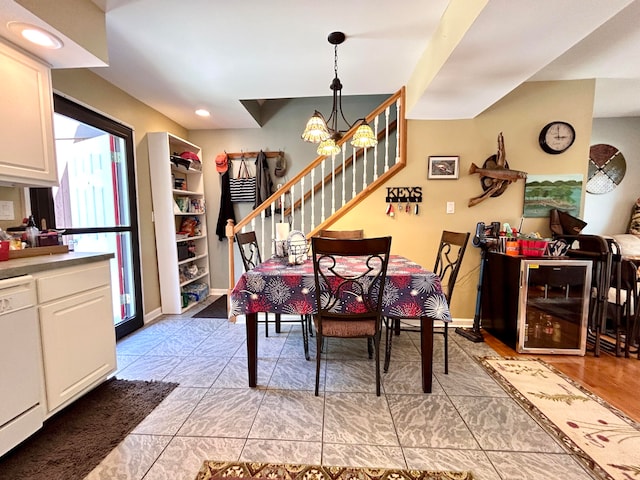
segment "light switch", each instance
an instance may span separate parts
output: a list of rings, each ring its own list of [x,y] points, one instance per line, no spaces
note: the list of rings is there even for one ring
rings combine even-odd
[[[454,202],[451,201],[446,203],[446,212],[447,214],[451,214],[455,213],[455,202]]]

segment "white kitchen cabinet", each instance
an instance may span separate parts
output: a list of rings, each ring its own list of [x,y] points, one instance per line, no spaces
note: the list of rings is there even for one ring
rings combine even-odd
[[[5,185],[54,186],[58,184],[53,133],[53,100],[49,67],[0,39],[0,77],[2,81],[0,92],[0,117],[2,121],[0,128],[0,183]]]
[[[116,368],[115,332],[113,318],[109,260],[52,270],[34,275],[36,280],[47,405],[49,415],[60,409],[106,379]]]
[[[200,162],[189,163],[178,157],[184,152],[193,152],[201,159],[201,151],[199,147],[166,132],[154,132],[148,134],[149,159],[151,174],[153,209],[161,298],[162,314],[180,314],[204,300],[209,294],[210,283],[203,175]],[[196,232],[181,233],[185,220],[198,222],[199,226]]]

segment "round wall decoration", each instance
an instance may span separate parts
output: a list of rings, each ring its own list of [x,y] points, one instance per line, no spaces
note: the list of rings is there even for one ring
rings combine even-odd
[[[622,153],[615,146],[604,144],[591,145],[590,150],[586,191],[593,194],[602,194],[610,192],[615,189],[623,179],[626,172],[626,161]]]

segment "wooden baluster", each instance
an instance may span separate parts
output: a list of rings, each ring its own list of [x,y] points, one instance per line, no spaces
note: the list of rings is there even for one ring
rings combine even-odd
[[[326,157],[322,160],[321,167],[321,218],[321,222],[325,222],[325,173]]]
[[[305,181],[305,177],[304,175],[301,179],[300,183],[301,193],[301,231],[305,232],[305,187],[304,189]]]
[[[384,170],[386,173],[389,169],[389,119],[390,109],[388,106],[385,110],[385,118],[386,122],[385,133],[385,166]]]
[[[374,181],[377,180],[378,176],[378,142],[374,147],[373,159],[374,163],[374,173],[373,177]],[[374,120],[374,131],[377,139],[378,131],[378,125],[379,115],[376,115],[375,119]]]
[[[332,206],[331,211],[332,215],[335,214],[336,209],[335,206],[335,153],[333,153],[331,158],[332,164],[332,175],[331,194],[331,198]]]
[[[367,147],[363,147],[363,183],[362,190],[366,189],[367,183]]]
[[[396,121],[396,152],[394,165],[395,164],[399,163],[400,153],[399,155],[400,141],[400,135],[401,125],[399,121]],[[396,102],[396,119],[400,119],[400,101],[399,98]]]
[[[352,192],[351,199],[355,198],[356,194],[356,147],[353,147],[352,152],[352,162],[351,166],[352,172]]]
[[[275,208],[276,202],[274,202],[270,205],[271,211],[271,233],[270,237],[272,241],[271,242],[271,252],[272,256],[274,256],[276,252],[275,251],[275,246],[273,241],[275,238],[275,228],[276,206]]]
[[[342,145],[342,170],[341,174],[342,180],[342,205],[343,207],[346,203],[346,143]]]
[[[311,229],[313,230],[315,227],[315,173],[315,169],[314,167],[311,171]]]
[[[261,244],[260,251],[262,252],[266,252],[265,247],[265,218],[266,218],[265,214],[265,210],[260,211],[261,227],[260,226],[261,233]]]
[[[294,209],[295,201],[295,194],[294,196],[295,189],[295,185],[292,185],[292,186],[289,192],[291,209],[291,214],[290,212],[291,220],[291,230],[295,229],[295,207]]]

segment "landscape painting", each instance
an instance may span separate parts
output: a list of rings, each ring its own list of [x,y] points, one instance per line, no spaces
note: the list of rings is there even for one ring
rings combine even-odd
[[[524,209],[523,216],[528,218],[539,217],[548,217],[550,209],[556,209],[564,211],[573,216],[578,217],[580,213],[580,206],[583,180],[583,176],[579,174],[570,174],[568,175],[529,175],[526,180],[524,198]]]

